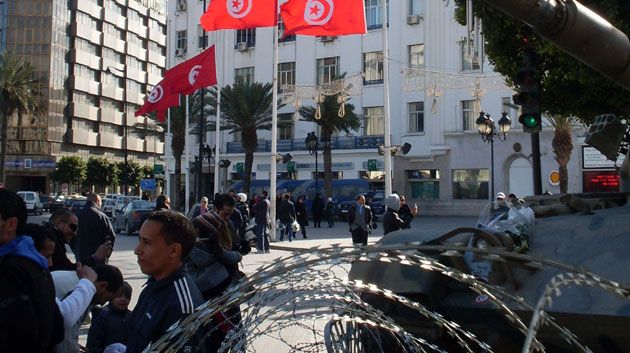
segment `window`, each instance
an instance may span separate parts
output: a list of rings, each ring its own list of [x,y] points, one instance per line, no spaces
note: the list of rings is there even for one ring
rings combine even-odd
[[[424,132],[424,102],[412,102],[408,103],[409,121],[409,132]]]
[[[83,51],[96,56],[100,56],[99,49],[97,46],[86,40],[78,37],[75,37],[75,48],[79,50]]]
[[[383,107],[368,107],[364,109],[365,125],[365,135],[384,135],[384,112]]]
[[[99,72],[95,71],[88,67],[79,64],[75,64],[74,69],[74,75],[78,77],[79,78],[93,80],[98,82],[99,80]]]
[[[103,72],[102,75],[102,84],[105,86],[114,86],[119,88],[123,88],[124,84],[124,81],[122,77],[120,77],[116,76],[109,72]]]
[[[283,38],[285,27],[283,20],[281,16],[279,16],[278,19],[278,35],[279,41],[280,43],[287,42],[295,41],[296,37],[295,35],[290,35]]]
[[[242,43],[246,44],[247,47],[254,47],[256,43],[256,32],[255,28],[251,28],[253,29],[237,30],[236,33],[236,38],[235,49],[239,49],[239,44]]]
[[[295,62],[289,62],[287,63],[280,63],[278,66],[278,75],[279,79],[278,86],[278,92],[283,94],[282,85],[295,85]]]
[[[439,199],[439,183],[440,175],[439,170],[431,169],[433,170],[407,170],[407,176],[410,182],[411,188],[411,199],[428,199],[435,200]]]
[[[202,26],[198,24],[197,28],[198,36],[198,48],[201,49],[206,48],[208,45],[208,36],[207,32],[205,32]]]
[[[409,68],[417,69],[424,67],[424,44],[417,44],[408,46],[408,64]]]
[[[382,52],[372,52],[368,53],[364,53],[363,56],[364,85],[377,84],[383,83],[383,56]]]
[[[472,44],[473,41],[471,40],[471,54],[468,53],[468,47],[465,40],[459,41],[460,49],[461,71],[470,71],[479,70],[480,68],[478,55],[475,54],[475,50]]]
[[[466,100],[461,102],[461,106],[463,122],[463,128],[462,126],[463,131],[467,131],[476,130],[476,126],[475,121],[476,119],[474,111],[474,106],[475,100]]]
[[[335,78],[340,72],[340,57],[328,57],[330,58],[317,59],[317,84],[319,85],[326,84],[332,82]]]
[[[185,52],[187,51],[187,33],[186,29],[181,31],[177,31],[176,34],[176,48]]]
[[[408,15],[422,15],[424,11],[424,4],[425,6],[424,0],[408,0]]]
[[[488,192],[489,174],[489,169],[457,169],[452,171],[453,185],[453,199],[474,199],[487,200],[489,196]]]
[[[365,0],[365,5],[367,28],[368,30],[382,28],[383,21],[382,20],[383,16],[382,15],[382,0]],[[389,6],[388,9],[388,17],[389,15]],[[388,7],[389,0],[387,4]]]
[[[245,83],[247,84],[255,82],[254,81],[254,67],[246,67],[242,68],[239,68],[235,69],[235,80],[241,80]]]
[[[284,113],[282,114],[278,114],[278,140],[289,140],[293,139],[293,113]]]

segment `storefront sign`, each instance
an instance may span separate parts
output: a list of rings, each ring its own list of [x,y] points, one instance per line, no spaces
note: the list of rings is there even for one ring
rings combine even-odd
[[[354,170],[354,163],[350,162],[342,162],[340,163],[332,163],[332,169],[337,171],[342,170]],[[295,170],[315,170],[315,163],[295,163]],[[257,164],[256,170],[260,171],[270,171],[270,164]],[[287,171],[287,165],[280,162],[277,166],[277,171]],[[323,171],[324,167],[323,163],[318,163],[318,170]]]
[[[54,169],[56,165],[55,161],[51,160],[39,160],[25,159],[23,160],[17,159],[15,160],[11,160],[5,161],[5,168],[10,169],[23,169],[21,168],[30,169]]]
[[[620,179],[619,175],[617,171],[584,171],[583,174],[583,192],[618,192],[620,188]]]
[[[583,169],[614,169],[616,162],[608,160],[603,154],[593,147],[587,146],[582,146],[583,158]],[[616,165],[620,166],[626,156],[620,155],[617,161]]]

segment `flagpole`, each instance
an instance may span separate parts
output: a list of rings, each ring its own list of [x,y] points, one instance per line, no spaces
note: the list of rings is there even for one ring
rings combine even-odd
[[[277,18],[278,14],[278,4],[276,1],[276,23],[273,29],[274,50],[273,59],[273,80],[272,103],[272,121],[271,154],[270,163],[271,161],[270,176],[270,191],[269,189],[270,203],[271,233],[275,237],[276,229],[276,203],[275,201],[277,185],[276,187],[277,167],[276,157],[277,153],[277,121],[278,109],[277,105],[278,95],[278,47],[279,47]]]
[[[219,166],[220,148],[220,127],[221,105],[221,81],[223,73],[225,57],[218,56],[221,58],[221,70],[217,70],[217,100],[216,113],[215,140],[215,144],[214,187],[214,194],[213,196],[220,192],[219,182],[220,182],[219,174],[220,170]],[[224,51],[224,31],[221,31],[216,35],[221,39],[215,42],[217,43],[221,43],[220,52],[223,53]]]
[[[164,179],[166,182],[162,185],[166,185],[165,186],[164,194],[168,196],[169,198],[171,197],[170,190],[171,192],[171,187],[170,170],[167,169],[169,168],[165,168],[164,175]],[[167,136],[169,136],[172,142],[171,129],[171,115],[170,108],[168,108],[167,111]],[[165,145],[163,148],[164,154],[165,155],[167,139],[165,138],[164,137]],[[163,163],[167,166],[170,165],[167,163]],[[171,154],[172,156],[172,152],[171,150]]]
[[[387,196],[392,194],[392,167],[391,144],[390,107],[389,78],[388,43],[388,31],[387,0],[382,0],[382,25],[383,59],[384,96],[384,157],[385,179],[385,195]]]
[[[189,97],[190,96],[186,95],[186,105],[185,110],[186,108],[185,127],[185,164],[186,162],[185,168],[186,174],[185,172],[186,177],[185,182],[185,214],[188,214],[190,202],[189,204],[190,198],[189,192],[190,190],[189,171],[190,164],[189,155],[189,149],[188,142],[189,136],[188,132],[189,122]]]

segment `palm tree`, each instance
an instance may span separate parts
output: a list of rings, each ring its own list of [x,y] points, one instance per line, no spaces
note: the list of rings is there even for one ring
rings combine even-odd
[[[560,182],[560,193],[567,193],[568,185],[568,173],[567,166],[570,160],[573,148],[572,137],[572,131],[577,121],[576,117],[569,117],[558,115],[551,115],[548,118],[550,124],[554,130],[554,136],[552,140],[552,148],[557,162],[559,166]]]
[[[238,79],[233,86],[228,85],[221,90],[221,107],[223,122],[222,131],[228,131],[233,134],[239,132],[242,134],[242,145],[245,152],[245,159],[243,187],[245,193],[249,193],[251,181],[251,173],[253,162],[253,157],[258,145],[258,130],[271,130],[272,108],[273,99],[272,92],[272,84],[252,83]],[[283,105],[279,104],[279,108]]]
[[[28,114],[40,116],[44,113],[43,108],[39,103],[40,96],[39,91],[39,82],[34,77],[34,67],[28,62],[21,58],[16,57],[10,54],[2,53],[0,56],[0,158],[0,183],[5,183],[5,162],[7,150],[8,119],[16,113],[19,115]]]
[[[338,95],[334,96],[326,96],[323,102],[320,105],[321,118],[317,119],[317,109],[310,106],[303,106],[299,108],[299,113],[305,121],[314,122],[320,126],[321,141],[330,141],[333,133],[343,130],[348,133],[352,130],[357,130],[360,126],[360,122],[359,117],[355,114],[353,105],[345,103],[345,114],[343,117],[339,116],[340,108],[340,104],[338,101]],[[324,172],[324,186],[327,197],[332,197],[332,164],[331,143],[323,143]]]

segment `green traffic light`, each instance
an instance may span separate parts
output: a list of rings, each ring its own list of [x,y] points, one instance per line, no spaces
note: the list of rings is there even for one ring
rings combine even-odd
[[[535,116],[533,115],[525,115],[523,118],[523,125],[529,128],[535,128],[537,125],[537,120]]]

